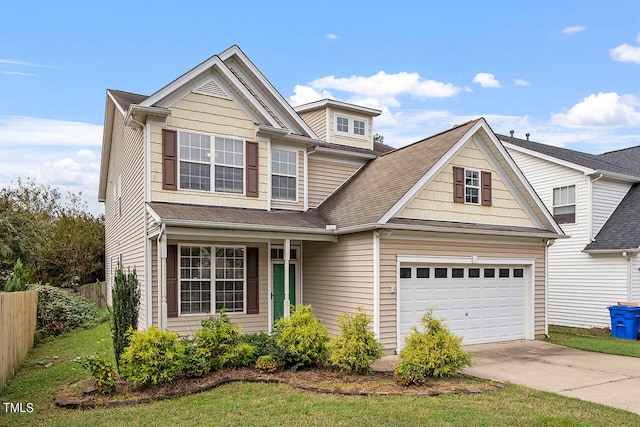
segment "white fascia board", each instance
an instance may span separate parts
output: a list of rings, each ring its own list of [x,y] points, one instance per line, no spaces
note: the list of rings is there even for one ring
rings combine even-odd
[[[249,239],[264,240],[281,240],[285,239],[307,241],[313,241],[338,242],[338,236],[334,234],[326,234],[310,231],[300,231],[290,228],[286,229],[283,227],[258,227],[254,228],[248,227],[243,228],[231,227],[227,224],[213,225],[207,222],[207,226],[199,228],[191,222],[184,221],[180,222],[172,221],[163,221],[167,225],[166,234],[176,239],[205,239],[213,237],[223,237],[226,239],[239,239],[245,241]]]
[[[441,157],[429,171],[399,200],[393,206],[378,222],[380,225],[385,224],[402,210],[426,185],[430,181],[448,164],[452,161],[455,156],[463,149],[471,138],[483,124],[488,127],[483,119],[478,121],[447,153]]]
[[[516,151],[559,165],[575,170],[576,170],[588,175],[593,173],[596,171],[594,169],[579,165],[575,163],[563,160],[556,157],[540,153],[536,151],[527,149],[504,141],[500,141],[503,146],[509,149]]]
[[[124,118],[126,116],[126,112],[119,104],[115,98],[108,89],[107,92],[107,96],[111,99],[113,103],[120,112]]]
[[[563,236],[565,234],[542,201],[531,185],[513,159],[508,153],[505,147],[505,143],[501,142],[493,132],[490,128],[486,131],[489,137],[517,177],[528,192],[530,196],[556,233]],[[522,207],[526,207],[526,203],[525,205]]]
[[[296,112],[291,106],[274,87],[262,73],[236,44],[234,45],[218,55],[223,61],[233,56],[237,57],[245,67],[247,67],[274,98],[279,101],[280,107],[285,109],[296,123],[312,138],[319,139],[313,131],[308,125]]]
[[[172,94],[202,76],[211,72],[210,70],[214,67],[227,79],[235,85],[235,89],[240,92],[263,117],[267,119],[272,126],[278,128],[282,127],[277,122],[244,86],[218,56],[215,55],[210,58],[167,85],[143,101],[139,105],[145,107],[150,107],[156,104],[162,107],[168,107],[172,102],[166,103],[169,105],[164,105],[168,97],[170,99]]]
[[[297,106],[293,109],[300,113],[328,107],[333,107],[368,115],[375,117],[379,116],[383,112],[380,110],[371,108],[326,98],[321,100]]]

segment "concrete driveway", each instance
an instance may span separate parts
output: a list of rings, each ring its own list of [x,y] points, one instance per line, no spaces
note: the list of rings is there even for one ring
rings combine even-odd
[[[617,356],[583,351],[555,345],[541,341],[516,341],[512,342],[466,346],[465,350],[472,351],[474,366],[464,369],[465,373],[482,378],[522,385],[531,388],[555,393],[622,409],[640,414],[640,358]]]

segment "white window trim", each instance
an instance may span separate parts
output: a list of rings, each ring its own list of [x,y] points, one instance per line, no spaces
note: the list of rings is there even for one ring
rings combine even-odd
[[[346,136],[361,139],[368,139],[369,124],[367,119],[361,117],[353,116],[346,114],[338,113],[334,113],[334,122],[333,129],[336,135]],[[338,130],[338,118],[344,118],[348,120],[348,131],[346,132]],[[362,135],[355,133],[354,124],[354,120],[360,121],[364,123],[364,134]]]
[[[479,170],[470,168],[464,168],[464,193],[465,201],[464,199],[465,204],[474,205],[481,205],[482,191],[481,192],[482,186],[481,178],[483,173]],[[477,173],[478,186],[468,185],[466,181],[467,179],[467,171]],[[467,188],[473,189],[477,189],[478,193],[477,202],[473,202],[467,201]]]
[[[552,207],[551,212],[555,220],[555,209],[557,208],[573,206],[574,210],[573,214],[574,216],[574,221],[570,222],[562,223],[565,224],[575,224],[577,221],[577,212],[576,205],[577,193],[577,187],[574,183],[573,184],[561,186],[552,188]],[[563,191],[561,190],[567,188],[567,192],[570,187],[574,187],[573,194],[573,203],[561,204],[555,205],[555,191],[558,190]]]
[[[246,188],[247,184],[246,173],[246,140],[227,135],[213,134],[183,129],[178,129],[177,154],[177,164],[178,170],[177,172],[178,190],[183,191],[204,194],[212,194],[232,196],[246,196]],[[180,180],[180,164],[183,160],[180,153],[180,149],[181,133],[191,133],[210,137],[210,152],[211,156],[209,162],[202,162],[190,160],[184,160],[191,163],[205,164],[209,164],[210,168],[210,190],[199,190],[182,188]],[[243,163],[241,167],[234,165],[216,164],[215,159],[215,137],[221,138],[232,139],[242,142]],[[215,190],[215,165],[242,169],[243,183],[243,189],[242,193],[236,193],[220,191]]]
[[[197,244],[199,243],[189,244],[178,244],[178,269],[177,273],[178,277],[178,317],[190,317],[217,314],[215,307],[216,306],[215,291],[215,258],[216,249],[221,248],[242,248],[244,256],[243,269],[243,311],[229,311],[228,315],[239,315],[246,314],[247,285],[247,249],[246,245],[233,245]],[[211,276],[210,280],[211,304],[211,310],[207,313],[182,313],[181,306],[181,283],[182,281],[180,268],[181,252],[182,247],[211,247]]]
[[[272,152],[270,157],[270,169],[271,173],[270,178],[270,188],[271,200],[279,202],[298,203],[299,199],[299,170],[298,151],[285,148],[281,148],[276,146],[271,148]],[[292,177],[296,179],[295,186],[295,200],[286,199],[274,198],[272,189],[273,181],[273,176]],[[274,150],[289,152],[294,153],[295,165],[295,175],[291,175],[287,174],[273,172],[273,167],[271,163],[273,160],[273,152]]]

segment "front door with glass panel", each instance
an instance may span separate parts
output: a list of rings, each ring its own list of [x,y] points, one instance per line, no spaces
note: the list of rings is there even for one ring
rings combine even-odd
[[[285,290],[284,286],[285,276],[284,264],[273,264],[273,309],[274,321],[284,316],[284,308]],[[295,306],[296,300],[296,287],[295,283],[296,273],[296,267],[293,263],[289,265],[289,299],[291,304]]]

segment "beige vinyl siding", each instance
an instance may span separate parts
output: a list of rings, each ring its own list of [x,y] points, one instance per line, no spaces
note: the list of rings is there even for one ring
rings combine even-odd
[[[593,237],[597,234],[632,186],[629,183],[604,179],[598,179],[593,182],[592,190],[593,194],[592,206],[593,210],[592,224],[593,223],[592,233]]]
[[[607,307],[615,302],[627,299],[628,272],[626,259],[619,254],[595,255],[581,252],[590,241],[589,213],[590,203],[588,178],[582,172],[513,150],[509,152],[549,210],[553,213],[553,188],[571,185],[576,185],[576,223],[559,225],[570,238],[557,240],[548,250],[548,318],[549,324],[588,328],[610,326],[610,317]],[[597,216],[596,211],[604,209],[594,207],[594,216]],[[592,204],[599,199],[594,195]],[[638,282],[634,282],[634,288],[638,288]]]
[[[276,209],[304,210],[304,151],[297,151],[297,177],[296,181],[297,189],[297,201],[295,202],[278,200],[272,199],[271,204],[271,208]]]
[[[326,111],[327,110],[323,109],[318,110],[310,111],[298,114],[302,118],[318,137],[319,139],[326,140],[327,134],[326,129]]]
[[[340,161],[324,157],[319,157],[313,154],[308,156],[308,190],[309,208],[313,208],[317,206],[355,173],[362,165],[360,163]]]
[[[268,332],[268,305],[269,301],[268,286],[268,278],[267,245],[263,243],[245,243],[246,247],[259,247],[259,295],[260,301],[258,314],[250,314],[228,313],[230,320],[239,325],[243,333]],[[201,321],[209,316],[208,314],[200,314],[196,315],[183,315],[176,317],[167,317],[167,328],[182,335],[191,335],[196,331],[201,328]],[[154,241],[152,250],[153,256],[153,262],[152,266],[153,272],[153,325],[158,326],[158,312],[157,308],[158,304],[157,257],[157,246]],[[189,244],[207,246],[239,246],[238,242],[233,243],[216,241],[214,242],[208,242],[168,241],[169,245]]]
[[[470,141],[466,147],[412,200],[399,213],[397,217],[486,224],[533,227],[533,223],[526,213],[474,142]],[[468,168],[480,171],[491,171],[492,191],[492,206],[486,206],[453,202],[453,166]]]
[[[354,112],[337,108],[329,108],[329,117],[330,123],[329,130],[330,134],[327,141],[332,143],[373,150],[372,118],[370,116],[354,113]],[[366,133],[364,138],[336,133],[336,115],[349,117],[350,119],[355,118],[366,122]],[[350,121],[350,127],[352,126],[351,119]]]
[[[303,304],[311,304],[315,314],[328,329],[331,336],[336,336],[339,332],[336,320],[338,316],[344,312],[354,313],[359,306],[363,307],[369,314],[373,315],[373,236],[371,231],[357,234],[340,236],[338,242],[334,243],[326,242],[304,242],[303,251],[304,262],[303,269]]]
[[[392,288],[397,288],[397,256],[423,256],[466,257],[475,256],[508,259],[521,258],[535,260],[534,321],[534,331],[536,338],[542,338],[545,333],[545,246],[541,239],[523,239],[519,242],[506,240],[500,241],[484,237],[480,237],[475,241],[469,238],[461,239],[457,241],[446,241],[447,236],[438,236],[427,233],[416,233],[412,239],[388,238],[381,236],[380,243],[380,339],[385,349],[385,354],[392,354],[397,346],[397,293],[392,293]]]
[[[136,269],[141,295],[139,315],[139,325],[144,326],[147,312],[145,296],[145,264],[144,260],[145,224],[146,217],[144,199],[144,150],[143,133],[141,129],[124,126],[124,119],[120,113],[116,111],[114,119],[111,150],[110,155],[105,206],[105,259],[107,260],[106,277],[108,293],[108,302],[111,303],[111,290],[115,265],[121,255],[125,273],[129,270]],[[121,212],[116,212],[117,200],[114,200],[113,186],[117,185],[120,175],[122,184]]]
[[[194,93],[190,93],[170,107],[171,114],[167,119],[167,127],[176,130],[185,130],[252,141],[256,141],[255,126],[252,120],[231,100]],[[181,203],[267,209],[267,143],[259,142],[259,198],[249,198],[242,195],[186,190],[171,191],[162,189],[162,126],[151,126],[151,178],[152,200]]]

